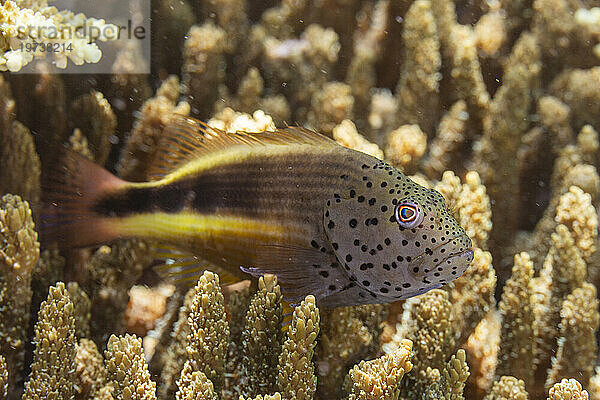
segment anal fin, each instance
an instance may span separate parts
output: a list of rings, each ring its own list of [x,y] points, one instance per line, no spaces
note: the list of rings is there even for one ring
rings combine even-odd
[[[153,252],[154,258],[165,261],[163,263],[155,266],[154,269],[162,278],[176,285],[187,285],[191,286],[195,285],[200,276],[207,270],[215,271],[219,275],[221,284],[227,285],[240,282],[242,279],[226,271],[222,268],[210,263],[195,255],[181,250],[175,247],[163,245],[155,247]]]

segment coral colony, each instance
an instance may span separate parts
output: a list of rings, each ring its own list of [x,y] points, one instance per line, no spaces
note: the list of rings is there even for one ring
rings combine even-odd
[[[487,399],[600,399],[600,374],[596,372],[598,347],[600,264],[597,211],[600,204],[599,148],[600,110],[600,11],[592,0],[474,1],[431,0],[155,1],[153,19],[152,75],[122,74],[87,76],[48,74],[33,53],[20,53],[16,26],[34,21],[57,25],[83,24],[88,18],[57,10],[43,1],[4,1],[0,6],[1,70],[16,71],[31,62],[38,73],[0,75],[0,373],[0,399],[267,399],[271,400],[338,399]],[[268,274],[257,280],[231,283],[232,277],[207,270],[190,290],[161,281],[152,270],[152,243],[131,239],[89,249],[68,251],[40,247],[36,226],[40,213],[41,179],[54,156],[46,144],[62,144],[132,181],[144,181],[162,132],[174,114],[190,115],[222,130],[264,131],[291,124],[318,130],[346,146],[387,160],[417,182],[442,192],[454,215],[473,241],[475,259],[462,277],[440,289],[397,303],[320,310],[312,295],[288,310],[276,277]],[[74,53],[56,53],[56,64],[94,62],[100,58],[102,43],[73,41]],[[120,71],[136,63],[135,53],[125,50],[116,58]]]

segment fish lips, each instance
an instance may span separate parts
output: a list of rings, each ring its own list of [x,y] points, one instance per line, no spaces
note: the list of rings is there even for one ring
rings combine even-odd
[[[435,270],[443,264],[449,262],[454,265],[461,265],[465,267],[461,269],[460,274],[456,276],[456,278],[462,275],[474,259],[474,251],[470,248],[465,250],[456,252],[452,252],[438,261],[433,267],[429,268],[431,270]],[[410,264],[410,268],[417,267],[422,267],[425,262],[427,254],[422,253],[413,260]],[[457,236],[434,248],[434,251],[442,248],[446,248],[452,245],[454,240],[459,238],[462,236]]]

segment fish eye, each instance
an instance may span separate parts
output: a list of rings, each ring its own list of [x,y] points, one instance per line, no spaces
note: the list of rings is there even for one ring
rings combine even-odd
[[[395,211],[395,218],[399,225],[407,229],[411,229],[417,226],[422,222],[423,218],[423,213],[418,206],[411,202],[404,202],[397,205]]]

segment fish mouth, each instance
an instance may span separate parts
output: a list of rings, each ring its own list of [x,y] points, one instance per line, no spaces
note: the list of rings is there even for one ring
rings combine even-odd
[[[461,252],[452,253],[437,264],[434,266],[437,267],[445,262],[457,260],[464,259],[466,266],[470,265],[474,258],[474,252],[472,249],[468,249]]]
[[[474,258],[474,252],[472,248],[465,249],[467,250],[448,253],[445,257],[439,260],[432,269],[436,268],[446,262],[451,261],[462,259],[463,257],[466,262],[467,267],[471,263]],[[417,266],[421,266],[424,262],[426,253],[421,253],[410,263],[410,267]],[[454,237],[449,239],[445,242],[433,248],[434,251],[440,248],[450,245],[456,239],[463,237],[463,235],[458,235]]]

